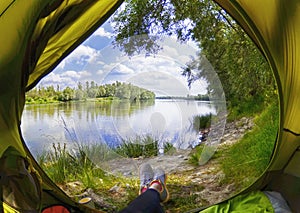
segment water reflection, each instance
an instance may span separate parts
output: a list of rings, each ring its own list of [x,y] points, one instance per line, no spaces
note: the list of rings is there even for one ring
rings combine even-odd
[[[144,136],[149,135],[162,141],[167,141],[172,143],[179,148],[187,148],[193,141],[197,140],[198,132],[193,127],[193,116],[215,113],[215,107],[211,104],[207,102],[180,100],[159,100],[144,102],[135,102],[115,100],[108,100],[106,101],[84,102],[72,102],[61,104],[33,105],[26,105],[23,115],[21,128],[27,145],[34,155],[52,147],[52,143],[66,143],[68,148],[74,147],[75,143],[84,144],[106,143],[109,147],[115,146],[125,140],[139,136]]]

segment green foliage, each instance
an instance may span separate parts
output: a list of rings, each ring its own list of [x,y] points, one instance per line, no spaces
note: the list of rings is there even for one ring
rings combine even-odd
[[[58,100],[61,101],[65,102],[66,101],[74,100],[75,96],[75,91],[69,87],[66,87],[62,92],[58,92]]]
[[[229,122],[242,117],[250,117],[255,115],[263,111],[266,106],[268,106],[267,100],[263,99],[265,98],[260,95],[257,95],[257,96],[249,98],[241,102],[237,105],[233,106],[228,110],[229,112],[227,119]],[[276,102],[277,97],[273,97],[275,100]]]
[[[188,84],[190,85],[199,79],[206,79],[208,82],[208,93],[210,94],[217,91],[214,87],[214,81],[209,81],[211,78],[211,69],[207,69],[207,64],[203,63],[204,55],[212,65],[222,83],[227,102],[229,108],[234,108],[234,114],[242,113],[244,109],[241,103],[245,102],[258,97],[262,97],[267,103],[276,97],[276,87],[272,72],[267,62],[250,38],[245,33],[241,28],[225,11],[212,1],[206,0],[193,0],[187,1],[177,0],[171,1],[149,0],[135,1],[137,0],[127,0],[124,9],[114,17],[115,25],[114,29],[116,34],[114,44],[129,55],[145,50],[149,53],[156,53],[161,49],[156,42],[162,36],[176,35],[180,41],[194,40],[202,50],[198,58],[193,59],[184,66],[182,72],[187,78]],[[263,102],[256,103],[262,106]]]
[[[274,147],[274,144],[276,140],[279,122],[279,115],[278,102],[275,101],[265,109],[262,113],[258,114],[254,124],[256,124],[252,130],[244,135],[238,142],[232,145],[220,146],[217,150],[213,147],[202,144],[194,149],[189,159],[189,163],[197,166],[201,164],[201,160],[206,158],[206,152],[210,150],[214,152],[212,159],[218,160],[225,175],[223,180],[223,184],[235,183],[238,191],[248,186],[256,180],[264,171],[267,167],[270,161]]]
[[[66,145],[65,143],[62,147],[59,143],[57,145],[53,143],[53,152],[47,153],[44,152],[42,156],[38,156],[38,161],[39,163],[46,172],[52,179],[54,181],[57,183],[62,183],[67,179],[69,179],[70,171],[73,171],[74,167],[74,160],[69,154],[66,149]]]
[[[137,137],[131,140],[123,141],[122,145],[114,149],[109,148],[104,144],[79,145],[77,141],[76,152],[71,152],[67,149],[66,144],[61,145],[60,143],[56,144],[53,143],[53,151],[44,152],[37,157],[39,164],[54,182],[59,183],[65,183],[69,181],[78,180],[82,181],[84,185],[89,188],[94,188],[98,186],[95,178],[104,176],[106,174],[98,167],[104,162],[115,158],[119,155],[132,158],[139,157],[148,157],[157,156],[158,152],[158,141],[149,136]],[[165,154],[171,150],[174,149],[173,145],[169,143],[164,143],[164,148]]]
[[[195,148],[189,158],[189,163],[193,165],[198,166],[199,164],[199,160],[201,156],[201,154],[203,150],[205,145],[203,144],[201,144]]]
[[[117,81],[116,83],[102,85],[98,86],[94,81],[88,82],[87,80],[85,89],[79,81],[77,89],[73,89],[69,87],[67,87],[61,91],[59,90],[59,86],[57,86],[57,90],[54,90],[54,86],[34,88],[26,93],[26,104],[35,104],[48,103],[60,101],[64,102],[68,101],[77,100],[85,100],[88,98],[94,98],[113,97],[134,101],[155,99],[155,94],[148,90],[135,86],[131,84],[122,83]]]
[[[192,154],[191,154],[189,159],[189,163],[196,166],[202,165],[212,159],[219,158],[220,156],[216,146],[212,146],[206,145],[203,143],[196,147]]]
[[[128,200],[132,200],[136,197],[139,186],[137,178],[132,177],[128,178],[121,176],[114,176],[97,167],[94,163],[89,160],[89,153],[94,153],[95,150],[98,151],[104,146],[95,145],[89,146],[79,146],[77,152],[72,154],[68,150],[65,144],[64,145],[58,144],[53,144],[53,152],[45,152],[38,156],[37,159],[39,164],[51,179],[60,186],[68,185],[66,192],[76,199],[76,195],[80,194],[89,188],[93,189],[99,196],[104,198],[114,206],[116,206],[120,209],[128,203]],[[126,190],[122,197],[116,199],[115,194],[111,193],[110,189],[116,185],[117,185]],[[76,188],[71,188],[68,184],[76,180]],[[104,153],[104,149],[101,153]]]
[[[128,202],[134,199],[138,196],[139,185],[139,181],[138,177],[127,177],[116,175],[112,175],[99,169],[93,162],[104,159],[108,159],[104,157],[95,158],[98,151],[100,156],[105,153],[106,147],[99,144],[95,144],[88,146],[77,146],[77,152],[72,154],[68,150],[65,144],[53,144],[53,153],[45,152],[38,157],[38,161],[46,173],[58,184],[72,197],[76,199],[77,195],[81,195],[88,188],[93,189],[99,196],[103,198],[105,202],[117,207],[118,211],[128,205]],[[164,204],[167,209],[173,212],[180,212],[207,204],[204,199],[198,202],[191,202],[198,198],[199,201],[199,196],[195,194],[191,195],[191,189],[198,191],[203,190],[203,186],[190,181],[186,181],[185,174],[172,174],[168,176],[168,188],[172,198],[168,203]],[[120,188],[118,192],[113,192],[109,189],[116,186]],[[77,183],[75,189],[70,185],[73,181]],[[149,136],[146,140],[150,142],[154,140]],[[169,143],[168,145],[172,150],[172,147]],[[92,162],[88,160],[92,158]],[[71,164],[68,167],[67,163]]]
[[[87,147],[77,147],[78,149],[76,153],[71,154],[69,150],[67,150],[66,144],[61,145],[60,143],[56,144],[53,144],[53,151],[44,152],[37,157],[37,161],[51,179],[56,183],[64,183],[76,180],[82,181],[85,187],[90,188],[94,188],[97,186],[95,178],[104,176],[106,174],[100,169],[90,160],[90,156],[88,156]],[[94,148],[89,148],[92,150]]]

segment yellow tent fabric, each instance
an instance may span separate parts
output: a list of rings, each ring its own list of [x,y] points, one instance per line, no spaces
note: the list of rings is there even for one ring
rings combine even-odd
[[[0,158],[10,147],[14,147],[11,155],[20,157],[31,165],[30,174],[35,168],[41,177],[44,194],[42,207],[49,205],[63,203],[71,206],[75,206],[47,177],[32,158],[23,141],[20,129],[20,123],[24,103],[25,91],[31,89],[61,61],[103,23],[121,4],[123,0],[1,0],[0,5],[0,25],[1,29],[0,40]],[[271,172],[281,171],[293,156],[299,156],[293,154],[300,145],[300,127],[298,123],[300,118],[300,97],[297,93],[300,89],[300,54],[300,0],[214,0],[237,20],[261,50],[271,65],[278,83],[280,102],[280,127],[278,132],[277,145],[268,172],[264,177],[268,177]],[[263,178],[255,187],[268,180]]]
[[[53,70],[56,65],[89,36],[93,32],[118,8],[122,1],[117,0],[9,0],[0,1],[0,25],[1,29],[0,38],[0,146],[0,152],[1,162],[7,162],[0,168],[2,176],[5,175],[10,182],[1,179],[1,185],[0,189],[1,197],[5,196],[9,199],[1,198],[17,211],[24,212],[37,212],[39,207],[63,203],[65,205],[79,209],[43,172],[31,156],[23,141],[20,129],[21,116],[25,101],[25,91],[35,86],[41,78]],[[26,203],[31,198],[25,190],[18,190],[24,183],[28,182],[27,189],[38,195],[39,184],[41,183],[43,190],[41,205],[34,203],[36,201],[32,199],[33,205]],[[13,202],[12,197],[19,197],[18,202]],[[4,207],[1,204],[0,209],[2,213]],[[24,178],[12,179],[19,176]],[[9,167],[13,167],[11,173]],[[22,197],[22,194],[28,198]]]
[[[0,37],[1,46],[0,51],[0,62],[1,100],[0,111],[1,115],[0,124],[1,129],[0,132],[1,139],[0,144],[0,157],[8,145],[12,145],[18,149],[24,156],[26,155],[19,137],[19,129],[20,119],[24,103],[24,99],[25,89],[29,89],[36,85],[41,78],[53,70],[56,65],[82,42],[106,20],[112,13],[120,5],[121,1],[115,0],[103,0],[99,1],[89,0],[49,0],[39,1],[33,0],[19,1],[7,0],[0,3],[0,25],[2,30]]]

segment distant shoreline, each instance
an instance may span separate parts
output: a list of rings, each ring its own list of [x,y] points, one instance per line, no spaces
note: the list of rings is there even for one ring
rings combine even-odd
[[[179,100],[190,100],[205,101],[210,101],[210,99],[208,95],[205,95],[201,96],[189,96],[185,97],[181,96],[161,96],[155,97],[155,99],[164,100],[168,100],[172,99]]]
[[[126,101],[130,101],[130,99],[125,99],[114,97],[102,97],[98,98],[88,98],[80,100],[75,100],[77,99],[72,100],[64,101],[55,100],[51,98],[45,98],[41,100],[33,101],[26,101],[25,105],[42,104],[55,104],[73,102],[85,102],[104,101],[109,101],[118,100],[122,101],[122,100]],[[158,97],[153,98],[155,99],[151,99],[139,100],[140,101],[160,100],[188,100],[197,101],[210,102],[212,101],[208,98],[200,98],[196,96],[187,97],[177,96],[162,96]]]

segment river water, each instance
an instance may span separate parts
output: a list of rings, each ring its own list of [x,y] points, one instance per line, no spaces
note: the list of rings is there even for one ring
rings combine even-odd
[[[210,113],[214,114],[215,110],[214,106],[208,102],[204,102],[192,100],[173,100],[175,99],[162,100],[156,99],[156,100],[145,102],[116,101],[74,102],[54,104],[26,105],[23,114],[21,128],[26,144],[34,155],[41,153],[45,150],[51,149],[53,143],[58,143],[65,144],[70,148],[77,144],[86,144],[105,143],[111,147],[116,146],[124,140],[128,140],[149,135],[154,138],[170,142],[179,148],[186,148],[198,141],[198,132],[193,126],[193,117],[198,116],[205,115]]]

